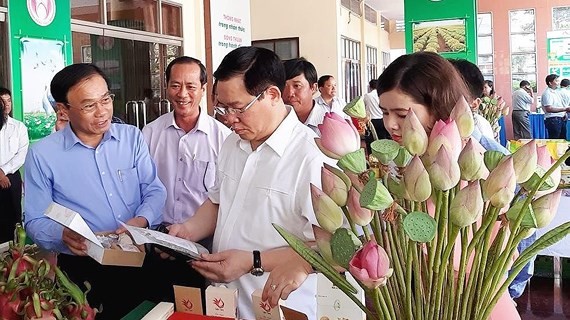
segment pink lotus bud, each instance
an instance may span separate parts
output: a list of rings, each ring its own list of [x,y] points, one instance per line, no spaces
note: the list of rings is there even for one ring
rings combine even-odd
[[[457,193],[451,202],[450,207],[450,220],[456,227],[462,228],[473,224],[483,214],[484,202],[482,196],[480,184],[478,180],[475,180],[459,191]]]
[[[404,185],[406,189],[409,200],[420,202],[427,200],[431,194],[432,190],[429,175],[424,166],[421,160],[418,156],[414,156],[408,165],[405,169],[403,176]]]
[[[392,274],[393,270],[390,266],[390,262],[387,254],[384,249],[377,244],[373,239],[364,245],[361,249],[356,252],[349,264],[349,271],[355,278],[363,283],[368,289],[373,289],[386,284],[387,280]]]
[[[428,137],[425,129],[412,109],[410,108],[404,120],[402,127],[402,145],[413,155],[422,155],[426,152],[428,144]]]
[[[485,201],[490,200],[492,205],[497,208],[502,208],[508,205],[514,197],[516,185],[516,177],[514,169],[512,156],[507,156],[500,162],[494,170],[492,170],[487,179],[483,184],[483,196]]]
[[[450,148],[448,148],[446,144],[442,144],[437,152],[433,161],[428,169],[430,180],[433,188],[444,191],[448,190],[454,187],[458,184],[461,175],[459,165],[456,157],[455,159]]]
[[[348,201],[347,205],[349,213],[351,218],[354,223],[361,226],[365,226],[370,223],[373,217],[373,212],[366,208],[360,207],[360,193],[353,187],[351,187],[348,196]]]
[[[321,181],[323,192],[329,196],[338,206],[345,206],[347,201],[348,193],[348,187],[346,183],[338,176],[325,167],[321,167]]]
[[[456,103],[450,115],[451,119],[455,120],[461,137],[465,138],[469,137],[472,133],[474,129],[475,125],[472,111],[469,105],[463,96],[456,102]]]
[[[313,207],[314,212],[318,222],[321,227],[331,233],[332,233],[337,229],[342,226],[343,220],[343,213],[340,207],[328,196],[318,188],[311,183],[311,195]]]
[[[461,179],[468,181],[472,181],[488,177],[489,172],[484,162],[484,157],[485,149],[474,139],[470,137],[465,146],[461,152],[459,156],[458,162],[461,172]]]
[[[436,154],[442,145],[446,145],[449,150],[453,156],[454,161],[457,161],[460,152],[462,148],[462,142],[458,127],[455,121],[451,119],[445,120],[447,121],[439,120],[437,121],[434,126],[429,137],[429,142],[427,152],[432,159]]]
[[[313,225],[313,231],[316,243],[319,250],[320,255],[324,258],[324,260],[334,267],[340,267],[337,262],[333,259],[330,241],[331,243],[332,234],[316,225]]]
[[[535,172],[537,164],[537,149],[535,140],[531,140],[518,149],[512,156],[514,169],[516,173],[516,182],[521,183],[526,182],[532,175]]]
[[[557,212],[560,201],[562,190],[559,190],[552,193],[547,194],[537,199],[532,201],[532,206],[536,219],[537,224],[537,228],[542,228],[547,226],[550,224]]]
[[[551,168],[554,161],[551,156],[546,146],[538,146],[537,149],[537,163],[538,165],[535,171],[528,180],[522,183],[522,187],[526,190],[530,191],[535,187],[546,172]],[[557,189],[559,185],[561,178],[561,168],[557,167],[552,173],[538,189],[538,192],[534,195],[537,197],[550,193]]]
[[[359,150],[361,141],[360,136],[357,130],[351,122],[335,113],[326,113],[322,124],[318,124],[318,128],[321,134],[321,138],[316,140],[317,144],[323,153],[331,158],[338,159],[349,153]]]

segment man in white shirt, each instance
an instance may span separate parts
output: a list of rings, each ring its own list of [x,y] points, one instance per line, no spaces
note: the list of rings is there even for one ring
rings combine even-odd
[[[144,127],[142,131],[156,165],[159,178],[167,189],[167,198],[163,213],[163,224],[167,226],[176,223],[181,223],[187,220],[207,198],[207,193],[214,185],[218,155],[224,140],[230,134],[230,130],[199,107],[205,91],[207,79],[205,66],[197,59],[185,56],[172,60],[165,70],[167,84],[166,95],[173,108],[172,112],[166,113]],[[203,287],[203,279],[197,274],[189,275],[186,261],[161,260],[154,252],[150,252],[146,264],[153,264],[163,276],[157,278],[156,301],[173,301],[172,284]]]
[[[557,91],[560,81],[559,76],[555,74],[551,74],[546,77],[545,81],[548,87],[543,93],[541,97],[541,101],[545,114],[545,127],[546,127],[549,139],[566,139],[566,112],[570,111],[570,107],[563,105],[561,97]]]
[[[513,93],[512,104],[513,105],[512,112],[513,134],[515,140],[524,139],[532,139],[529,117],[531,106],[533,102],[533,92],[530,84],[527,80],[522,80],[519,85],[519,88]]]
[[[196,241],[214,234],[213,254],[205,254],[202,261],[192,261],[192,267],[214,283],[221,283],[239,290],[239,319],[255,319],[252,307],[251,293],[257,289],[265,289],[265,295],[273,306],[280,298],[286,299],[285,304],[308,315],[310,319],[316,319],[316,280],[309,264],[293,251],[273,228],[272,223],[278,224],[306,241],[314,240],[311,224],[317,224],[311,202],[310,183],[320,186],[320,170],[324,157],[314,142],[316,134],[300,122],[294,110],[283,102],[281,95],[285,82],[283,65],[275,53],[267,49],[254,47],[240,47],[230,52],[223,60],[214,75],[217,86],[217,100],[216,111],[224,115],[234,132],[227,138],[220,151],[216,184],[209,192],[209,197],[193,216],[184,223],[171,226],[170,234]]]
[[[323,75],[318,79],[317,84],[318,90],[320,94],[318,97],[314,98],[315,104],[319,106],[327,112],[333,112],[348,118],[348,117],[343,111],[344,107],[346,106],[346,102],[341,98],[337,96],[337,83],[335,79],[332,75]]]
[[[567,106],[566,107],[570,106],[570,80],[565,78],[566,79],[561,80],[560,85],[560,89],[559,93],[561,97],[563,106]],[[568,114],[567,117],[568,119]]]
[[[383,115],[382,111],[379,106],[379,99],[376,88],[377,86],[377,79],[373,79],[369,81],[368,93],[364,94],[363,99],[365,106],[367,115],[370,117],[373,126],[379,139],[391,139],[390,135],[386,129],[384,125],[383,119]],[[370,144],[373,141],[373,136],[367,131],[366,138],[366,143],[368,149]]]

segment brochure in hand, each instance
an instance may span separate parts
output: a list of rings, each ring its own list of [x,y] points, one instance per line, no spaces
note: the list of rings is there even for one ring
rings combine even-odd
[[[197,260],[200,260],[200,253],[210,253],[206,248],[199,244],[194,242],[157,231],[149,229],[131,226],[125,224],[121,222],[121,224],[128,230],[136,244],[144,244],[149,243],[158,245],[163,248],[165,252],[169,253],[167,249],[170,249],[182,254],[187,257]]]

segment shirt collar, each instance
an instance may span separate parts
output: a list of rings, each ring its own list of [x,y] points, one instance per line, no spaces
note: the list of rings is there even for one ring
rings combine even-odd
[[[285,150],[293,136],[293,130],[297,125],[301,125],[296,114],[291,106],[286,105],[286,107],[288,114],[276,129],[265,142],[263,142],[258,149],[258,150],[264,146],[262,145],[266,145],[275,151],[280,157],[284,154]],[[251,152],[251,146],[250,142],[242,139],[240,139],[239,143],[242,150],[246,151]]]
[[[206,117],[210,116],[207,113],[200,109],[199,117],[195,126],[190,132],[201,131],[207,134],[209,133],[210,129],[208,125],[208,120]],[[177,129],[182,129],[176,124],[174,116],[174,111],[170,111],[172,112],[168,113],[168,118],[167,123],[169,123],[168,127],[172,126],[173,127]]]
[[[71,149],[74,145],[78,143],[84,146],[91,148],[91,147],[85,145],[76,135],[71,128],[71,124],[67,124],[61,131],[64,138],[64,146],[65,150]],[[103,138],[100,143],[100,144],[111,139],[112,138],[116,140],[120,140],[118,134],[116,127],[116,124],[111,123],[109,130],[105,132]]]

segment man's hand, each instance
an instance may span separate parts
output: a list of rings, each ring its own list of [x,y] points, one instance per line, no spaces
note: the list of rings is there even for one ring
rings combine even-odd
[[[250,271],[253,265],[253,258],[252,253],[253,252],[234,249],[212,254],[201,254],[202,260],[198,260],[192,261],[192,267],[206,278],[214,282],[226,283],[237,279]]]
[[[143,217],[134,217],[126,222],[125,224],[130,226],[141,227],[139,228],[144,228],[148,227],[148,221]],[[118,234],[126,232],[126,228],[122,226],[121,226],[114,232]]]
[[[62,234],[62,240],[68,247],[73,254],[80,256],[85,256],[87,255],[86,251],[87,247],[85,243],[85,238],[79,234],[70,229],[65,227]]]
[[[11,183],[8,177],[4,175],[3,177],[0,177],[0,189],[8,189],[11,185]]]
[[[287,299],[290,293],[299,288],[306,279],[309,274],[312,273],[312,269],[309,263],[305,261],[302,257],[298,256],[287,260],[272,270],[264,286],[261,299],[269,303],[271,307],[277,306],[279,299]]]

